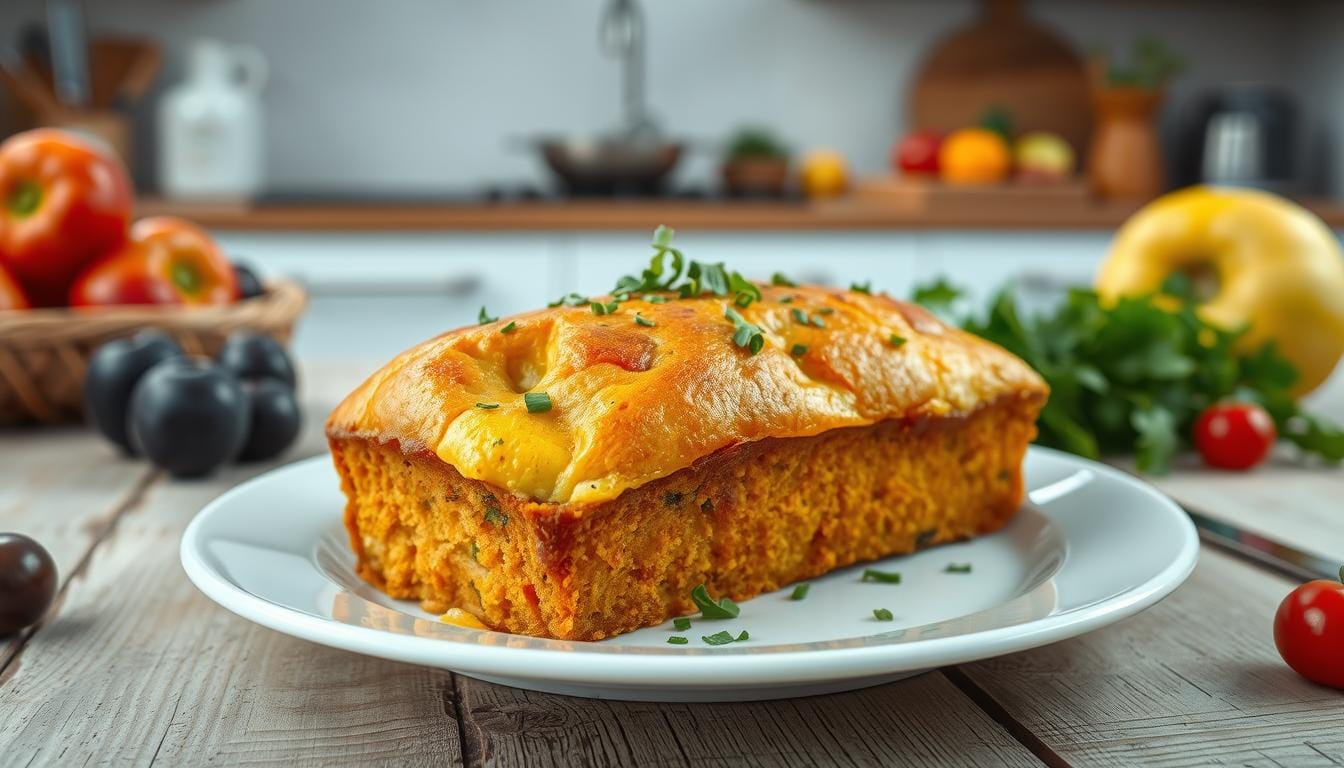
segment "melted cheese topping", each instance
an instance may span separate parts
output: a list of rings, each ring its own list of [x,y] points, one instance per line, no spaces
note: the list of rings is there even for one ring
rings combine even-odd
[[[733,343],[734,323],[724,316],[730,301],[716,296],[654,304],[638,299],[622,303],[614,315],[596,316],[585,306],[552,308],[446,333],[398,356],[345,399],[328,420],[328,435],[399,442],[404,450],[429,450],[463,475],[541,502],[596,503],[674,472],[725,447],[769,437],[797,437],[889,419],[966,414],[1004,395],[1045,393],[1045,384],[1025,363],[996,346],[945,325],[920,308],[887,298],[822,287],[761,287],[765,298],[737,312],[764,331],[765,347],[755,356]],[[527,392],[546,392],[553,403],[549,412],[528,413],[522,395]],[[649,328],[635,323],[635,311],[656,324]],[[802,355],[790,354],[796,344],[808,347]],[[808,322],[800,323],[793,310],[804,312]],[[893,335],[907,340],[899,346],[889,341]]]

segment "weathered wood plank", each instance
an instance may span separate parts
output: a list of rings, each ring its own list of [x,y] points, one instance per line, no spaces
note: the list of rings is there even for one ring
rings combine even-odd
[[[1049,647],[961,667],[961,671],[1003,707],[1005,711],[1065,759],[1078,765],[1344,765],[1344,694],[1301,680],[1280,661],[1272,641],[1273,610],[1294,584],[1207,548],[1189,582],[1155,608],[1114,626]]]
[[[662,704],[590,701],[497,686],[461,676],[456,677],[468,756],[495,766],[587,765],[592,766],[658,765],[675,766],[850,766],[1041,765],[1037,759],[937,671],[902,681],[855,692],[799,699],[733,704]]]

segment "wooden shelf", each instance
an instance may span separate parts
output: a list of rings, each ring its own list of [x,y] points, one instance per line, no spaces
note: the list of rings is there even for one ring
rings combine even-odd
[[[532,201],[528,202],[394,205],[384,204],[249,204],[182,203],[143,197],[138,204],[138,216],[171,215],[186,217],[210,229],[237,230],[320,231],[341,230],[502,231],[649,230],[660,224],[695,230],[782,230],[1023,229],[1060,230],[1114,229],[1139,207],[1139,203],[1090,201],[1085,204],[999,207],[932,208],[925,210],[851,198],[820,202],[751,202],[660,200],[628,201]],[[1307,201],[1307,205],[1334,227],[1344,227],[1344,204]]]

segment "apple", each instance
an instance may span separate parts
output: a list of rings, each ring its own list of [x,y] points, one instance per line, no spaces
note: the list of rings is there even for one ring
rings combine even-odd
[[[891,155],[892,165],[903,173],[909,175],[937,175],[939,171],[939,151],[942,139],[939,134],[929,131],[916,131],[899,140],[893,147]]]

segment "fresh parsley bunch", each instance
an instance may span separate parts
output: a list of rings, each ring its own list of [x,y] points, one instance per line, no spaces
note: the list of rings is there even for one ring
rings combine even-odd
[[[1043,376],[1053,391],[1038,420],[1038,442],[1093,459],[1105,453],[1134,452],[1139,470],[1162,474],[1179,448],[1188,442],[1192,426],[1204,408],[1225,398],[1258,403],[1273,417],[1280,435],[1305,451],[1332,462],[1344,459],[1344,430],[1301,411],[1288,391],[1299,374],[1270,342],[1248,354],[1235,348],[1245,329],[1226,330],[1199,319],[1188,281],[1179,276],[1167,281],[1159,295],[1124,298],[1110,306],[1103,305],[1094,291],[1072,289],[1054,310],[1026,318],[1009,289],[997,293],[984,315],[961,318],[962,328],[999,345],[1022,358]],[[943,280],[917,289],[912,299],[945,316],[962,293]]]

